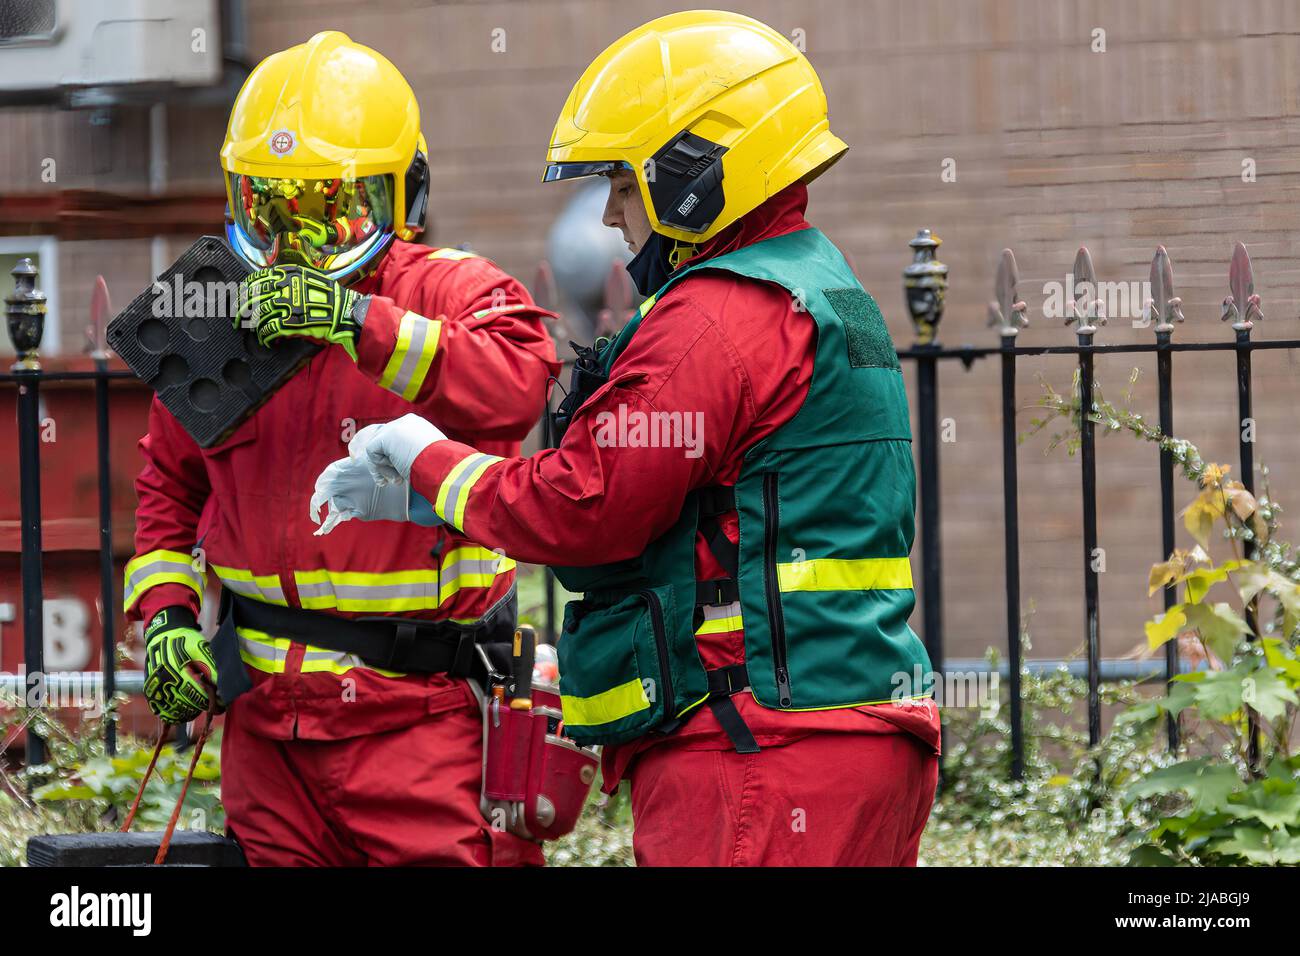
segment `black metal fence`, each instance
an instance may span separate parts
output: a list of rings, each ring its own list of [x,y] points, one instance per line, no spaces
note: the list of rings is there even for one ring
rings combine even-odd
[[[935,256],[940,241],[923,229],[911,243],[914,260],[904,271],[904,289],[909,312],[917,330],[917,343],[898,355],[914,366],[918,419],[917,452],[919,477],[921,616],[925,641],[937,675],[945,672],[940,499],[939,363],[958,361],[968,368],[976,361],[997,357],[1001,367],[1006,638],[1013,776],[1023,775],[1022,669],[1055,669],[1063,661],[1022,661],[1016,405],[1016,372],[1019,359],[1051,355],[1073,355],[1078,363],[1081,409],[1093,409],[1094,357],[1109,354],[1155,354],[1160,431],[1173,435],[1173,355],[1182,351],[1235,352],[1239,420],[1252,417],[1251,354],[1257,350],[1298,348],[1300,340],[1253,341],[1253,322],[1261,317],[1247,250],[1238,242],[1232,257],[1222,317],[1233,324],[1234,342],[1173,343],[1174,322],[1182,321],[1180,301],[1174,293],[1172,262],[1162,246],[1155,252],[1144,316],[1156,335],[1152,344],[1094,345],[1096,329],[1106,318],[1089,252],[1081,247],[1074,263],[1074,291],[1066,306],[1078,340],[1075,345],[1020,347],[1015,343],[1027,309],[1017,295],[1017,266],[1010,250],[1003,251],[988,319],[1002,337],[998,347],[943,347],[936,338],[947,286],[947,269]],[[130,378],[130,372],[110,370],[102,345],[94,354],[94,372],[43,372],[36,356],[46,307],[31,260],[23,260],[14,271],[16,290],[6,299],[8,326],[19,359],[0,382],[17,388],[18,459],[21,493],[22,610],[26,699],[43,707],[49,683],[62,675],[44,673],[40,475],[40,387],[49,381],[93,379],[95,384],[102,622],[102,692],[107,700],[117,688],[116,581],[112,552],[109,451],[109,381]],[[1100,682],[1117,677],[1171,678],[1181,669],[1176,641],[1166,643],[1163,668],[1126,660],[1102,660],[1099,641],[1100,611],[1098,572],[1092,559],[1097,547],[1097,484],[1094,423],[1083,415],[1079,432],[1084,611],[1083,621],[1089,740],[1095,745],[1101,738]],[[1152,559],[1163,560],[1174,550],[1173,453],[1163,449],[1159,456],[1162,534],[1161,552]],[[1242,482],[1253,493],[1253,445],[1245,430],[1237,432]],[[556,616],[553,578],[547,573],[546,632],[553,636]],[[28,734],[28,763],[43,762],[45,745],[37,733]],[[1178,745],[1179,724],[1172,718],[1167,728],[1170,747]],[[115,748],[114,724],[109,720],[106,743],[111,753]],[[1164,589],[1165,608],[1175,603],[1174,590]]]

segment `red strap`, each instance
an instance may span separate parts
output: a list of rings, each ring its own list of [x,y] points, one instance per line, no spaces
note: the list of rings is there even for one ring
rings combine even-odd
[[[165,742],[168,726],[164,723],[157,740],[151,759],[120,832],[128,832],[135,816],[145,789],[161,753]]]
[[[210,733],[213,713],[210,709],[205,715],[203,728],[194,747],[190,764],[182,788],[172,812],[154,861],[154,865],[161,865],[165,860],[189,786],[192,780],[205,743]],[[120,832],[128,832],[136,814],[144,792],[164,746],[169,726],[165,722],[155,745],[151,759]]]
[[[190,764],[183,785],[164,833],[162,841],[154,861],[154,865],[160,865],[164,862],[187,792],[195,771],[205,743],[210,733],[212,718],[212,710],[210,709],[205,713],[204,724],[198,740],[195,745]]]

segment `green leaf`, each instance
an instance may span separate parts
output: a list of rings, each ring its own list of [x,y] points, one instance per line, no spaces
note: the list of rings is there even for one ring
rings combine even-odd
[[[1134,867],[1161,867],[1178,866],[1178,861],[1154,845],[1147,844],[1138,847],[1132,851],[1126,865]]]
[[[1242,710],[1246,674],[1235,668],[1228,671],[1221,671],[1208,673],[1204,680],[1195,685],[1195,703],[1202,716],[1219,721],[1229,721]]]
[[[1213,605],[1197,604],[1184,606],[1188,624],[1197,629],[1202,639],[1217,658],[1226,663],[1231,660],[1237,644],[1249,629],[1247,623],[1224,601]]]
[[[1278,638],[1264,637],[1261,642],[1265,653],[1265,659],[1268,665],[1279,670],[1282,677],[1293,688],[1300,684],[1300,661],[1296,658],[1295,653],[1287,643]]]
[[[1233,768],[1220,763],[1210,763],[1208,758],[1200,758],[1159,769],[1129,787],[1125,793],[1125,801],[1130,802],[1137,798],[1183,792],[1190,798],[1195,809],[1205,811],[1217,811],[1226,803],[1229,795],[1243,788],[1243,783]]]
[[[1242,678],[1243,693],[1242,700],[1256,710],[1265,720],[1273,721],[1285,714],[1288,706],[1300,703],[1296,693],[1279,674],[1275,669],[1266,666],[1257,669]]]
[[[1116,716],[1112,726],[1112,730],[1117,730],[1131,724],[1139,727],[1159,718],[1165,711],[1162,700],[1156,700],[1133,706]]]
[[[1224,811],[1237,819],[1255,819],[1268,828],[1276,830],[1291,826],[1300,826],[1300,794],[1288,794],[1270,793],[1262,786],[1254,784],[1244,793],[1236,795],[1236,799],[1225,806]]]
[[[45,802],[82,799],[94,799],[98,794],[88,786],[63,783],[52,783],[36,788],[32,795],[35,799]]]
[[[1283,865],[1300,863],[1300,840],[1285,832],[1277,832],[1241,826],[1233,828],[1231,838],[1215,840],[1208,843],[1208,848],[1217,853],[1242,857],[1252,862],[1269,865]]]

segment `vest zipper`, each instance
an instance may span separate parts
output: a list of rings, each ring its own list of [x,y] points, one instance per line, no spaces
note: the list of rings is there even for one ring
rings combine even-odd
[[[790,707],[792,698],[786,655],[786,641],[784,619],[780,601],[776,557],[779,514],[778,491],[778,473],[770,472],[763,477],[765,574],[767,606],[775,674],[780,707]]]
[[[671,720],[675,697],[673,689],[665,627],[661,605],[657,594],[647,588],[638,591],[646,601],[651,615],[653,632],[659,659],[663,688],[666,692],[664,719]]]

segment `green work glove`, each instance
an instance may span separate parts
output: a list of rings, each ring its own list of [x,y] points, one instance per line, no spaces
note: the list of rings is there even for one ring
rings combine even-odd
[[[199,632],[194,614],[185,606],[172,606],[159,611],[150,622],[145,632],[146,651],[144,693],[152,713],[169,723],[184,723],[192,720],[208,710],[216,693],[217,668],[207,642]]]
[[[353,315],[353,308],[365,297],[344,287],[318,270],[298,265],[282,265],[260,270],[249,275],[243,282],[247,305],[244,312],[251,320],[260,344],[264,346],[285,336],[306,336],[343,346],[356,362],[355,339],[360,327]]]

